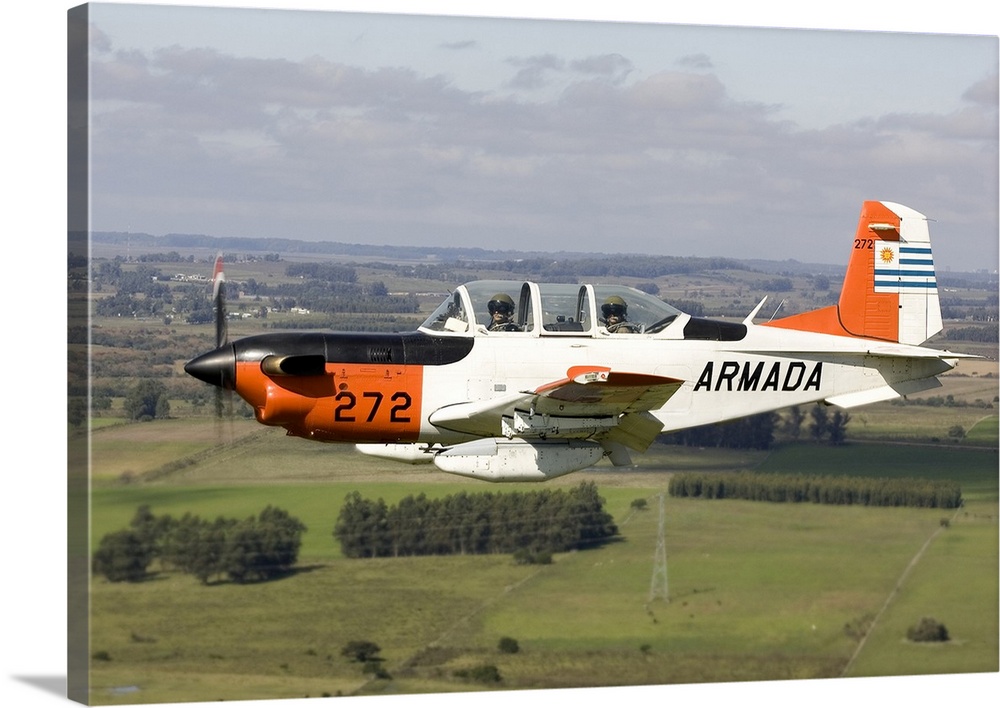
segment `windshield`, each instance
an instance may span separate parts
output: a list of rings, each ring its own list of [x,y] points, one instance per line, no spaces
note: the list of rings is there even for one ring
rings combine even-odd
[[[464,302],[459,289],[448,297],[425,321],[421,327],[436,332],[443,332],[464,333],[469,331],[469,320]]]
[[[499,280],[483,280],[464,284],[446,298],[424,322],[421,328],[429,331],[467,335],[476,332],[485,334],[530,333],[561,336],[589,336],[613,334],[650,334],[664,330],[682,312],[650,294],[623,285],[601,285],[535,284],[526,282]]]

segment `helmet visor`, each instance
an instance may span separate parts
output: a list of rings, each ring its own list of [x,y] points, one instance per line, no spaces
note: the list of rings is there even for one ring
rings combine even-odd
[[[488,304],[488,310],[491,315],[494,315],[498,313],[505,315],[513,315],[514,307],[512,303],[496,300],[491,300]]]
[[[626,313],[626,306],[615,303],[603,304],[601,308],[603,316],[606,318],[613,316],[619,318],[623,318]]]

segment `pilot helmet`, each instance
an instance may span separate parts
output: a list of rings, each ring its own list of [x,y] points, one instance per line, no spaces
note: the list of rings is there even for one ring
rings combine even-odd
[[[607,298],[601,307],[601,311],[605,319],[610,316],[615,316],[623,320],[627,313],[627,303],[621,296],[614,295]]]
[[[487,308],[491,316],[499,312],[506,315],[512,315],[514,311],[514,303],[511,297],[505,293],[497,293],[489,300]]]

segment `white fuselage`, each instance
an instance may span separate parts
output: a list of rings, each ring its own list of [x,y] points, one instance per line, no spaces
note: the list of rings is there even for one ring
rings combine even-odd
[[[935,376],[952,368],[953,363],[941,359],[935,351],[918,347],[751,325],[740,342],[680,339],[686,316],[682,315],[676,322],[658,335],[620,335],[552,336],[517,333],[478,333],[471,353],[459,362],[425,369],[423,399],[426,414],[460,400],[489,400],[518,392],[532,392],[540,383],[565,379],[569,366],[602,365],[616,371],[657,375],[682,380],[683,386],[659,409],[651,412],[667,431],[733,419],[790,406],[826,401],[849,407],[938,386]],[[421,428],[421,441],[447,443],[456,439],[456,434],[430,425],[425,414]]]

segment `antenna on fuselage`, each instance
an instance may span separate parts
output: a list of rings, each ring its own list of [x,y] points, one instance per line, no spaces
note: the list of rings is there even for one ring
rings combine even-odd
[[[783,300],[779,303],[771,317],[769,321],[772,321],[786,301],[786,299],[781,299]]]

